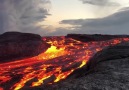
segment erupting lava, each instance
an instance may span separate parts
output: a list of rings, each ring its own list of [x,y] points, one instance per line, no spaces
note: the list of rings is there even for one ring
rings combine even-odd
[[[4,63],[0,64],[0,90],[5,89],[19,90],[19,89],[27,87],[32,87],[39,86],[45,84],[52,84],[64,79],[73,72],[77,69],[83,67],[92,56],[97,52],[101,50],[105,47],[111,45],[115,45],[123,41],[129,41],[129,39],[127,38],[119,38],[106,41],[92,42],[83,42],[75,40],[71,38],[66,38],[62,36],[63,37],[44,37],[43,40],[48,43],[51,44],[51,47],[45,52],[35,57],[30,58],[22,60],[13,61],[13,62]]]

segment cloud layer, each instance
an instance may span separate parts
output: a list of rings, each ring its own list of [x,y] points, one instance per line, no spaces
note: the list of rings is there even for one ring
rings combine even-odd
[[[113,2],[109,0],[79,0],[81,1],[85,4],[88,4],[100,6],[118,6],[121,5],[115,2]]]
[[[122,7],[124,6],[121,6],[122,4],[119,0],[117,1],[114,0],[114,2],[111,0],[79,0],[82,1],[85,5],[89,4],[94,8],[95,14],[97,17],[97,15],[102,17],[96,18],[98,17],[90,19],[75,19],[63,20],[59,23],[61,24],[65,24],[72,25],[74,26],[68,30],[68,28],[58,28],[54,33],[53,31],[52,35],[57,35],[61,34],[62,35],[64,34],[65,35],[69,33],[73,33],[90,34],[129,34],[129,7],[123,8]],[[100,14],[103,13],[102,14],[104,13],[109,14],[105,17],[103,17],[104,16]],[[56,34],[57,32],[58,34]]]
[[[0,33],[2,33],[8,31],[16,31],[29,32],[33,32],[37,33],[41,32],[41,27],[36,25],[36,23],[42,21],[40,20],[44,20],[47,17],[48,13],[48,9],[47,7],[49,6],[50,2],[49,0],[0,0]]]
[[[52,32],[52,31],[49,30],[49,26],[42,26],[37,24],[38,22],[43,21],[44,21],[47,16],[51,14],[48,13],[48,10],[50,5],[50,1],[48,0],[0,0],[0,33],[3,33],[7,31],[18,31],[25,32],[36,33],[42,35],[65,35],[69,33],[80,33],[85,34],[83,33],[90,34],[94,34],[98,33],[103,34],[129,34],[129,8],[124,8],[120,11],[109,16],[101,18],[91,19],[87,19],[63,20],[59,23],[64,24],[68,24],[73,26],[69,27],[62,27],[56,28],[56,30]],[[107,10],[102,8],[102,10],[100,7],[109,6],[110,9],[109,10],[113,11],[112,7],[119,7],[120,4],[109,0],[79,0],[81,1],[85,4],[89,4],[97,6],[100,8],[96,9],[97,11],[96,15],[101,11],[104,13],[108,12]]]
[[[63,28],[56,29],[58,30],[55,32],[57,33],[53,32],[52,35],[57,35],[56,33],[64,35],[63,34],[74,33],[89,34],[129,34],[129,8],[125,8],[118,12],[109,16],[103,18],[91,19],[83,19],[67,20],[63,20],[62,19],[61,24],[68,24],[73,25],[74,29],[70,30]]]

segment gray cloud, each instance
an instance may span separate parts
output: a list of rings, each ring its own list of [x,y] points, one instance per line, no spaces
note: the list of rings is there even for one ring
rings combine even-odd
[[[50,1],[48,0],[0,0],[0,33],[2,33],[8,31],[17,31],[28,32],[32,32],[36,33],[38,28],[38,31],[42,30],[44,32],[41,27],[36,25],[36,23],[41,21],[42,19],[42,21],[49,15],[48,10],[49,8],[48,7],[50,3]]]
[[[60,22],[63,24],[79,25],[81,26],[77,28],[76,27],[75,25],[75,29],[73,31],[63,30],[63,32],[64,34],[69,33],[80,33],[85,34],[83,33],[88,34],[97,34],[95,33],[102,34],[129,34],[129,9],[125,8],[127,9],[122,9],[122,10],[116,13],[109,16],[103,18],[93,19],[86,19],[70,20],[64,20]]]
[[[76,25],[80,25],[84,23],[85,21],[85,19],[76,19],[78,20],[74,19],[72,20],[63,20],[59,23],[62,24],[67,24]]]
[[[81,1],[85,4],[88,4],[100,6],[119,6],[121,4],[114,2],[113,2],[109,0],[79,0]]]

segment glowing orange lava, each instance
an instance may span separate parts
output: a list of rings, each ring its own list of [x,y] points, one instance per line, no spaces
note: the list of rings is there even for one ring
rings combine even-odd
[[[86,65],[87,61],[97,52],[101,50],[105,47],[111,45],[115,45],[122,42],[123,41],[129,41],[129,38],[122,38],[114,39],[106,41],[92,42],[83,42],[75,40],[71,38],[66,38],[62,36],[63,37],[44,37],[43,40],[51,45],[51,46],[46,52],[42,53],[39,55],[34,57],[16,61],[5,63],[0,64],[0,90],[4,90],[4,88],[8,89],[8,90],[12,89],[13,90],[17,90],[21,89],[25,87],[32,87],[39,86],[43,84],[50,84],[55,83],[63,79],[67,78],[68,74],[69,75],[76,70],[76,69],[81,68],[85,65]],[[18,78],[18,80],[15,79]]]

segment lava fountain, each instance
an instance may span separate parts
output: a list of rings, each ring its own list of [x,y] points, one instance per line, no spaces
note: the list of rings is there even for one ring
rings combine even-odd
[[[129,41],[129,38],[120,38],[112,39],[107,41],[87,42],[82,42],[71,38],[67,38],[63,36],[59,37],[43,37],[43,41],[44,41],[51,45],[51,46],[46,52],[42,53],[39,55],[34,57],[21,60],[14,61],[0,64],[0,90],[5,90],[3,89],[10,90],[17,90],[21,89],[25,87],[34,87],[46,84],[52,84],[60,81],[61,80],[66,79],[71,73],[80,68],[82,68],[95,53],[101,50],[105,47],[115,45],[124,41]]]

